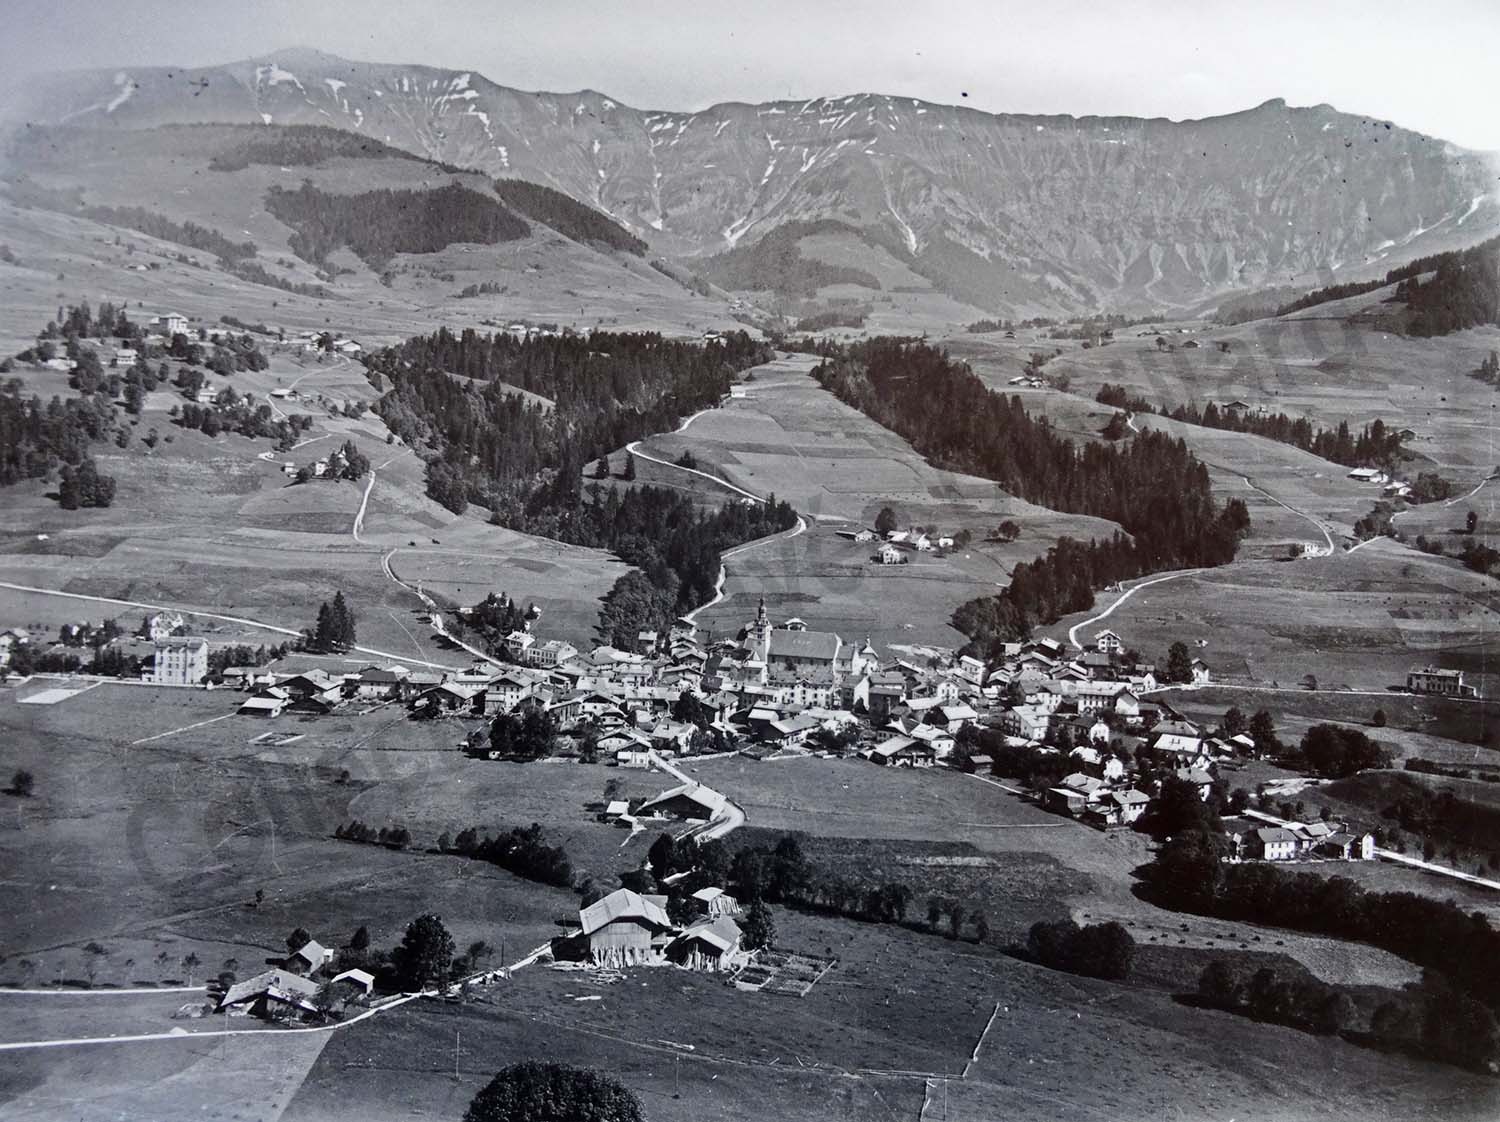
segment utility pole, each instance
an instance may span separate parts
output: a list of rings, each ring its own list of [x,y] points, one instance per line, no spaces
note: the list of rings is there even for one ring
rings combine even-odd
[[[460,1030],[455,1029],[454,1068],[454,1076],[456,1081],[460,1079],[459,1066]]]

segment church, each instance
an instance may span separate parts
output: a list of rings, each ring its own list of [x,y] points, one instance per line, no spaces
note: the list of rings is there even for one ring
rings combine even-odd
[[[808,630],[801,619],[788,620],[782,627],[772,627],[762,597],[755,620],[745,626],[745,642],[752,660],[762,663],[769,674],[777,675],[825,672],[837,679],[848,676],[857,677],[878,668],[878,658],[868,639],[862,648],[845,643],[838,634]]]

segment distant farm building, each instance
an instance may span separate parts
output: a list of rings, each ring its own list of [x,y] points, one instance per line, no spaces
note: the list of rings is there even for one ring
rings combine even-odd
[[[1407,676],[1407,689],[1414,693],[1456,697],[1477,697],[1477,688],[1464,684],[1463,671],[1427,666],[1410,669]]]

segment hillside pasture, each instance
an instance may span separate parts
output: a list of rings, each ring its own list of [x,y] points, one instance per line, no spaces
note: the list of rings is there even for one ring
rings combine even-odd
[[[725,601],[699,616],[700,624],[721,633],[739,628],[763,594],[774,617],[800,616],[813,628],[837,631],[849,640],[869,635],[876,643],[921,642],[958,645],[964,638],[947,625],[954,607],[1003,585],[1014,565],[1043,553],[1059,536],[1090,537],[1115,533],[1114,523],[1045,510],[1003,493],[994,482],[930,467],[906,442],[823,391],[807,374],[815,360],[794,355],[753,370],[744,395],[697,417],[683,432],[654,436],[641,449],[669,462],[690,450],[702,468],[758,495],[772,494],[791,502],[809,522],[809,532],[748,550],[730,560]],[[869,560],[875,545],[841,539],[837,533],[872,525],[878,511],[889,504],[902,526],[932,525],[945,534],[968,528],[974,539],[968,548],[942,557],[908,551],[909,565],[882,567]],[[1005,518],[1020,524],[1021,536],[1010,544],[985,540]],[[700,487],[717,491],[713,484],[698,479]]]
[[[836,966],[802,999],[736,991],[709,977],[668,970],[630,970],[614,985],[535,967],[489,989],[468,1005],[415,1004],[333,1036],[286,1115],[290,1122],[318,1122],[356,1110],[440,1108],[455,1114],[500,1065],[530,1058],[603,1066],[639,1094],[652,1118],[841,1119],[915,1115],[930,1096],[929,1115],[946,1099],[951,1119],[1093,1118],[1153,1117],[1184,1096],[1206,1117],[1248,1110],[1279,1119],[1320,1117],[1331,1102],[1370,1118],[1399,1119],[1437,1100],[1476,1120],[1494,1107],[1494,1091],[1481,1078],[1176,1003],[1161,990],[1078,978],[1011,960],[988,948],[916,932],[777,911],[779,945],[838,957]],[[1106,1086],[1078,1081],[1078,1070],[1114,1070]],[[1158,1060],[1142,1067],[1142,1048]],[[1288,1074],[1317,1068],[1317,1078]]]
[[[1210,665],[1216,680],[1297,689],[1310,673],[1322,689],[1352,688],[1378,691],[1404,684],[1409,666],[1437,661],[1473,672],[1481,693],[1491,692],[1499,607],[1493,583],[1448,561],[1441,561],[1391,543],[1378,542],[1356,551],[1297,561],[1250,561],[1178,578],[1133,593],[1110,614],[1107,626],[1149,657],[1161,659],[1172,642],[1184,641]],[[1067,617],[1049,630],[1058,635],[1119,599],[1114,593],[1102,595],[1094,612]]]

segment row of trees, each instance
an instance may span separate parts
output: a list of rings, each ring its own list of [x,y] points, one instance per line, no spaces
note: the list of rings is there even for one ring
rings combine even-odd
[[[1306,418],[1249,411],[1222,409],[1213,401],[1201,408],[1193,403],[1155,407],[1138,397],[1132,399],[1124,387],[1105,383],[1096,394],[1097,401],[1136,413],[1155,413],[1187,424],[1255,435],[1294,446],[1335,463],[1346,466],[1389,465],[1399,458],[1402,451],[1400,430],[1388,427],[1379,417],[1356,434],[1351,432],[1347,421],[1342,421],[1333,429],[1316,426]]]
[[[1133,961],[1135,942],[1123,926],[1114,921],[1081,926],[1069,918],[1057,921],[1039,921],[1029,929],[1026,947],[1027,957],[1041,965],[1071,973],[1111,980],[1125,980],[1129,975]]]
[[[1467,914],[1455,904],[1414,893],[1367,891],[1349,878],[1287,871],[1262,862],[1231,864],[1222,862],[1222,839],[1206,831],[1190,831],[1173,836],[1145,872],[1151,898],[1165,906],[1237,920],[1275,925],[1375,945],[1427,968],[1441,972],[1491,1008],[1500,1008],[1500,978],[1490,968],[1500,950],[1500,935],[1482,913]]]
[[[574,875],[571,861],[564,847],[547,845],[541,825],[533,823],[526,827],[515,827],[505,833],[492,837],[472,827],[459,832],[450,842],[446,834],[437,839],[440,851],[489,862],[517,875],[540,883],[566,888],[573,887]]]
[[[1144,433],[1123,445],[1086,444],[1081,448],[1026,412],[1019,397],[994,393],[966,367],[936,347],[908,340],[881,338],[854,344],[813,371],[823,388],[910,441],[933,465],[992,478],[1008,492],[1043,506],[1115,521],[1128,533],[1103,542],[1060,542],[1047,557],[1016,569],[1010,587],[998,596],[962,606],[953,621],[981,650],[1027,633],[1032,626],[1092,605],[1094,589],[1131,576],[1172,568],[1219,565],[1232,560],[1250,517],[1243,503],[1233,499],[1221,509],[1214,503],[1207,470],[1180,441],[1159,433]]]
[[[1371,995],[1354,988],[1328,984],[1303,971],[1287,974],[1265,966],[1247,977],[1223,959],[1213,959],[1199,977],[1196,997],[1200,1003],[1268,1023],[1286,1025],[1319,1035],[1340,1035],[1361,1043],[1486,1071],[1500,1052],[1500,1030],[1491,1009],[1449,985],[1441,975],[1427,970],[1419,983],[1385,993],[1367,1017],[1361,1007],[1371,1002]]]

